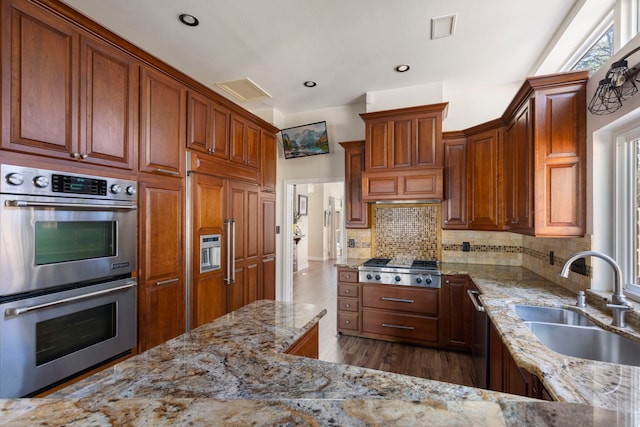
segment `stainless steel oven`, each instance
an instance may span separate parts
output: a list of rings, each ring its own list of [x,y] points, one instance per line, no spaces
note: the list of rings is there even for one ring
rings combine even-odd
[[[136,282],[132,275],[136,267],[137,206],[135,181],[77,174],[2,164],[0,169],[0,269],[2,276],[0,283],[0,398],[28,395],[129,351],[136,345]]]
[[[123,279],[115,281],[103,283],[6,302],[0,305],[0,398],[24,397],[45,389],[61,381],[127,353],[136,345],[136,281],[132,279]]]

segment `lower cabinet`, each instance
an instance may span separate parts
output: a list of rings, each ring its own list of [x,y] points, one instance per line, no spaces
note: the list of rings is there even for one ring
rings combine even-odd
[[[489,389],[495,391],[508,393],[546,400],[553,400],[537,376],[519,367],[504,344],[500,335],[494,325],[490,322],[489,333]]]
[[[361,331],[360,311],[361,305],[361,284],[358,283],[358,270],[354,269],[338,268],[337,314],[337,332],[348,335],[359,335]]]
[[[448,349],[471,352],[473,336],[473,325],[472,325],[474,309],[467,292],[472,287],[472,283],[471,279],[465,276],[442,276],[441,294],[442,306],[441,326],[440,330],[441,336],[441,346]]]
[[[318,359],[319,355],[319,327],[317,323],[290,347],[284,352],[288,354]]]

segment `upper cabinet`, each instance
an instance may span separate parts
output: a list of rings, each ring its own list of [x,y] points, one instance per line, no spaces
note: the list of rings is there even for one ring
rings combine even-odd
[[[362,200],[362,172],[364,168],[364,141],[349,141],[339,143],[345,150],[345,196],[346,204],[346,228],[369,228],[368,209],[368,204]]]
[[[188,94],[187,117],[187,148],[188,148],[223,159],[229,159],[229,128],[230,114],[229,110],[195,91],[189,90]]]
[[[277,142],[276,135],[273,133],[263,129],[261,133],[261,142],[260,146],[261,158],[261,163],[260,167],[261,171],[261,181],[262,191],[271,192],[275,193],[276,189],[277,147]]]
[[[184,176],[184,149],[186,113],[186,87],[168,75],[148,67],[143,67],[141,82],[140,122],[141,130],[139,171],[167,175]]]
[[[437,104],[361,114],[365,124],[366,134],[364,154],[364,170],[362,174],[362,199],[366,201],[395,200],[442,199],[443,189],[443,169],[442,122],[448,103]]]
[[[466,229],[468,224],[467,219],[467,140],[465,135],[461,132],[448,132],[443,135],[444,155],[444,199],[442,203],[442,227],[445,229]]]
[[[505,173],[506,226],[514,231],[539,236],[583,236],[586,230],[586,84],[588,77],[588,71],[575,72],[528,78],[502,117],[506,124],[504,169]]]
[[[257,169],[259,166],[260,133],[261,131],[259,126],[243,117],[232,115],[231,120],[230,161],[245,165]]]
[[[138,80],[138,65],[135,59],[115,47],[88,34],[71,24],[27,2],[2,2],[3,35],[2,44],[2,68],[13,72],[3,82],[3,109],[11,114],[3,114],[2,149],[131,170],[135,167],[135,150],[137,142]]]
[[[365,122],[366,135],[365,146],[365,170],[369,172],[396,169],[423,167],[442,167],[442,120],[448,104],[444,103],[424,106],[359,114]]]
[[[468,193],[467,197],[468,215],[468,225],[470,229],[483,230],[501,230],[503,219],[501,178],[501,165],[503,130],[499,119],[479,126],[469,132],[467,140],[467,165]]]

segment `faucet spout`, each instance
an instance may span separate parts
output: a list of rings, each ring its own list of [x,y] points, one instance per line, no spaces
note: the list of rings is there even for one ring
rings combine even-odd
[[[624,295],[622,289],[622,273],[620,267],[613,258],[603,253],[596,251],[581,251],[572,255],[567,259],[560,272],[560,276],[566,278],[568,277],[571,264],[578,259],[586,256],[590,256],[602,259],[609,264],[614,271],[614,290],[611,299],[611,303],[607,306],[612,309],[614,313],[613,320],[613,326],[625,327],[624,312],[631,308]]]

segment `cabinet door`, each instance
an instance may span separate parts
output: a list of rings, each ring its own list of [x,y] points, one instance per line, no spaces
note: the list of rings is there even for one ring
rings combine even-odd
[[[240,117],[232,115],[231,120],[230,154],[229,159],[234,162],[255,168],[259,168],[260,144],[260,136],[261,132],[258,126]]]
[[[260,149],[262,158],[261,159],[261,187],[262,191],[275,192],[276,190],[277,144],[276,137],[273,133],[262,130],[261,135],[261,140]]]
[[[258,285],[258,299],[275,299],[276,291],[275,281],[276,253],[276,212],[275,195],[271,193],[261,193],[260,198],[260,254],[262,261]]]
[[[79,35],[71,25],[26,3],[17,4],[7,1],[2,1],[3,61],[3,109],[10,107],[10,117],[3,114],[2,139],[3,149],[68,159],[77,151],[78,141],[79,83],[78,51]],[[11,123],[5,122],[8,117]]]
[[[392,168],[397,168],[408,167],[412,165],[412,156],[413,152],[412,148],[415,147],[415,131],[413,125],[413,120],[410,118],[397,118],[392,123],[392,136],[390,140],[390,151],[391,157],[388,161]]]
[[[532,187],[531,166],[533,162],[532,141],[532,130],[529,105],[527,102],[517,113],[515,117],[507,127],[505,133],[503,172],[504,172],[505,215],[506,225],[510,228],[525,232],[533,228],[532,217]]]
[[[265,256],[262,260],[260,281],[262,285],[261,288],[262,293],[258,295],[258,299],[265,299],[276,300],[276,259],[274,254],[270,256]]]
[[[493,391],[503,392],[505,389],[503,382],[504,373],[503,372],[503,344],[499,333],[491,321],[489,324],[489,389]]]
[[[441,119],[441,114],[433,115],[415,118],[414,125],[416,134],[412,158],[412,165],[416,166],[435,167],[442,166],[442,142]]]
[[[389,127],[392,122],[388,122],[386,118],[381,120],[368,121],[366,125],[366,147],[365,151],[366,155],[365,162],[365,169],[368,171],[389,169],[388,156],[388,151]]]
[[[443,338],[440,343],[447,348],[470,351],[473,337],[472,320],[474,308],[468,296],[467,291],[470,287],[470,283],[467,278],[459,276],[442,276],[443,287],[441,288],[443,308],[441,311],[443,320],[442,325],[442,332]]]
[[[226,314],[226,285],[223,278],[224,268],[200,273],[200,252],[197,245],[202,235],[213,234],[224,234],[224,206],[225,200],[224,183],[222,179],[213,176],[198,174],[194,174],[189,177],[191,180],[192,214],[192,240],[194,244],[191,259],[191,280],[190,305],[191,309],[190,322],[191,327],[194,328]],[[224,235],[221,242],[221,255],[226,252],[226,240]],[[221,259],[222,267],[225,260]]]
[[[368,217],[368,203],[362,200],[362,172],[364,169],[364,141],[340,142],[345,151],[345,188],[346,210],[347,214],[346,221],[347,228],[369,228]]]
[[[259,257],[259,186],[232,181],[228,181],[229,185],[227,193],[227,217],[235,219],[234,251],[233,251],[236,279],[235,283],[227,286],[227,310],[232,311],[257,298],[258,269]]]
[[[467,229],[467,146],[466,137],[459,138],[445,139],[444,144],[444,199],[442,205],[442,214],[443,228],[448,229]]]
[[[139,167],[140,171],[178,176],[182,176],[184,172],[184,151],[186,112],[186,91],[184,86],[179,82],[160,72],[144,67],[142,71],[141,88],[141,117],[140,162]]]
[[[105,166],[118,167],[131,170],[135,167],[135,152],[137,147],[138,117],[139,68],[134,59],[110,46],[93,38],[83,37],[81,49],[81,75],[86,77],[81,80],[81,147],[77,153],[83,161]]]
[[[502,128],[488,131],[468,137],[468,166],[467,170],[468,182],[468,198],[469,228],[483,230],[502,230],[502,203],[499,176],[502,132]]]
[[[140,310],[140,343],[142,351],[184,332],[186,324],[185,318],[184,283],[184,241],[183,236],[184,222],[183,206],[184,194],[182,179],[168,178],[157,179],[142,177],[140,181],[139,217],[140,231],[140,276],[142,284]]]
[[[211,122],[209,102],[205,97],[194,91],[189,91],[187,95],[187,140],[186,147],[204,153],[209,153],[209,148],[211,136],[211,131],[210,124]]]

